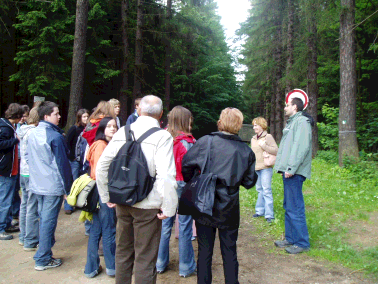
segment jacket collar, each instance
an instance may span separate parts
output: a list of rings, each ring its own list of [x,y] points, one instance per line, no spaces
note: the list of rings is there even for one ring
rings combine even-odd
[[[16,130],[12,125],[12,124],[9,120],[5,118],[1,118],[1,124],[8,126],[10,128],[15,132],[16,132]]]
[[[287,123],[289,123],[296,119],[298,117],[302,115],[302,111],[300,111],[298,112],[292,116],[288,118],[290,119],[287,120]]]
[[[259,139],[265,137],[266,137],[267,133],[268,134],[266,130],[264,131],[263,131],[260,137],[259,138]],[[257,141],[257,135],[256,133],[253,137],[253,139],[256,139]]]
[[[40,126],[40,125],[45,128],[51,128],[56,131],[60,133],[61,134],[63,134],[63,130],[62,130],[57,126],[49,122],[42,120],[40,121],[38,126]]]
[[[243,142],[239,136],[235,134],[233,135],[223,134],[225,133],[219,132],[214,132],[209,135],[211,135],[218,136],[224,139],[232,140],[237,141]]]

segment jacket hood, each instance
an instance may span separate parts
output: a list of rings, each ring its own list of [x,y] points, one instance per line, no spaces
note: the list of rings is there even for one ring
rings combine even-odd
[[[12,126],[11,122],[7,119],[5,118],[1,118],[0,121],[0,127],[8,127],[12,129],[14,131],[16,131],[16,129],[12,127]]]
[[[195,143],[196,141],[194,137],[190,134],[187,134],[183,132],[181,132],[174,140],[174,144],[175,144],[183,140],[187,141],[189,143]]]
[[[35,125],[25,125],[27,124],[21,126],[18,134],[21,139],[23,139],[24,136],[32,129],[36,127]]]
[[[312,116],[306,112],[303,111],[302,114],[302,116],[306,117],[309,122],[313,128],[315,126],[315,122]]]
[[[243,142],[239,136],[235,134],[231,135],[220,132],[214,132],[209,135],[212,135],[218,136],[224,139],[232,140],[236,141]]]

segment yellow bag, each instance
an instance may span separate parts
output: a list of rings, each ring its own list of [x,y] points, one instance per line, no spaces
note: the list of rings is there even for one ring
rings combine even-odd
[[[77,201],[77,198],[80,193],[84,188],[89,187],[93,187],[95,184],[95,180],[93,180],[87,173],[82,175],[74,181],[71,188],[70,193],[67,197],[67,203],[72,206],[75,206]]]

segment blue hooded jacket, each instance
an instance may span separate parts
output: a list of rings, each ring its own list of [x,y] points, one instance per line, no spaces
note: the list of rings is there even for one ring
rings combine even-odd
[[[60,128],[53,124],[46,121],[42,120],[29,136],[27,149],[25,155],[25,157],[29,166],[29,183],[30,191],[35,194],[51,196],[61,196],[69,193],[72,182],[72,174],[68,156],[70,151],[62,134],[63,132]]]

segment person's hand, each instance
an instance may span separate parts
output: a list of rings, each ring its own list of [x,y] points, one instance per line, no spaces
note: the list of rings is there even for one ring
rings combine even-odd
[[[284,174],[285,178],[289,178],[293,176],[292,174],[285,172]]]
[[[66,194],[63,196],[64,200],[67,200],[67,195]]]
[[[158,213],[157,216],[160,220],[164,220],[164,219],[168,218],[165,214],[161,213]]]
[[[113,208],[117,206],[116,205],[115,203],[108,202],[106,203],[109,208]]]
[[[265,140],[262,140],[258,141],[259,146],[262,147],[264,147],[262,146],[266,143]]]

